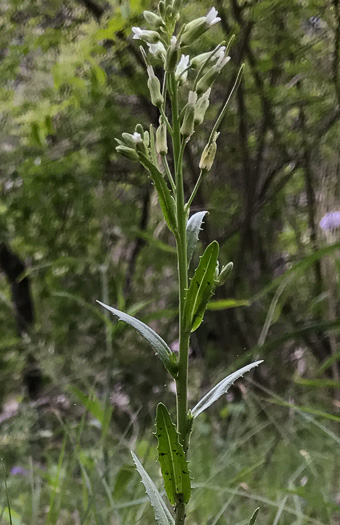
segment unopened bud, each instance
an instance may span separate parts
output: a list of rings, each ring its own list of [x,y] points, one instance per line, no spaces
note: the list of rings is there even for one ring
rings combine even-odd
[[[160,27],[164,24],[162,17],[150,11],[145,10],[143,13],[145,20],[152,26],[158,29]]]
[[[161,89],[159,80],[155,75],[152,67],[148,65],[147,69],[149,77],[147,84],[150,92],[151,100],[152,104],[156,106],[156,107],[160,107],[162,105],[163,101],[163,97],[161,93]]]
[[[143,126],[139,123],[138,123],[135,128],[135,132],[140,134],[141,138],[143,136],[144,132]]]
[[[219,71],[215,64],[207,71],[199,81],[197,85],[197,93],[200,94],[204,92],[210,87],[211,87],[219,73]]]
[[[178,61],[179,55],[179,47],[177,41],[177,39],[174,35],[171,39],[171,44],[168,50],[166,64],[166,71],[170,73],[174,71],[176,67]]]
[[[186,138],[189,138],[194,132],[194,125],[195,107],[197,100],[197,93],[189,90],[188,103],[185,112],[183,121],[182,125],[180,129],[181,134]]]
[[[158,5],[158,9],[161,17],[164,18],[165,16],[165,10],[166,12],[165,4],[163,0],[161,0]]]
[[[174,10],[172,6],[173,5],[168,5],[166,8],[166,15],[165,13],[166,19],[172,19],[175,14]]]
[[[146,147],[148,148],[150,143],[149,131],[145,131],[143,137],[144,142]]]
[[[167,142],[167,131],[166,122],[162,122],[157,129],[156,134],[156,151],[161,155],[166,155],[168,151]]]
[[[219,133],[215,133],[213,140],[210,144],[208,143],[205,147],[202,153],[199,165],[200,170],[210,171],[214,161],[217,149],[217,146],[216,141],[218,137]]]
[[[190,58],[189,55],[182,55],[180,60],[176,68],[175,72],[175,76],[176,80],[178,80],[181,85],[185,83],[187,79],[188,74],[188,70]]]
[[[224,266],[223,265],[220,274],[219,272],[218,281],[218,285],[220,286],[224,284],[229,277],[233,269],[233,263],[231,262]]]
[[[198,69],[211,57],[208,63],[210,65],[225,56],[226,47],[225,46],[221,46],[217,51],[215,50],[209,52],[203,53],[191,59],[191,65],[193,69]]]
[[[200,125],[204,120],[205,114],[209,106],[209,98],[211,90],[211,88],[209,88],[198,100],[195,109],[195,114],[194,121],[195,125]]]
[[[117,154],[118,153],[127,158],[134,161],[138,161],[139,159],[137,152],[136,153],[135,149],[128,147],[124,145],[120,145],[116,147]]]
[[[122,132],[122,137],[125,144],[126,145],[131,148],[135,148],[136,144],[136,140],[134,138],[132,134],[124,132],[123,134]]]

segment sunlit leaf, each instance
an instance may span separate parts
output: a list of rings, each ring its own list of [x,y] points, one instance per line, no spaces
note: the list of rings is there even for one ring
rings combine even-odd
[[[208,212],[206,211],[202,211],[194,214],[188,220],[186,229],[187,233],[187,263],[189,267],[190,262],[198,241],[199,237],[199,232],[201,228],[204,217]]]
[[[120,320],[126,323],[134,328],[151,346],[159,356],[164,365],[171,375],[175,377],[177,373],[177,358],[174,352],[173,353],[164,340],[153,330],[143,322],[127,314],[109,306],[99,301],[97,301],[100,305],[110,312]]]
[[[247,306],[250,304],[248,300],[244,299],[221,299],[223,300],[218,300],[209,302],[206,309],[215,311],[219,310],[223,310],[243,306]]]
[[[158,441],[158,459],[160,464],[166,491],[169,500],[172,505],[178,502],[184,502],[185,504],[189,501],[191,492],[189,471],[183,447],[179,441],[179,436],[173,423],[172,423],[170,415],[165,405],[159,403],[157,407],[156,422],[156,433]]]
[[[235,381],[253,368],[257,366],[264,361],[260,360],[243,367],[225,378],[208,392],[197,404],[191,411],[192,416],[195,418],[214,403],[216,401],[224,394],[228,391]]]
[[[147,494],[149,498],[155,514],[155,518],[159,525],[174,525],[175,522],[162,498],[152,480],[144,468],[135,454],[131,452],[137,470],[140,475]]]

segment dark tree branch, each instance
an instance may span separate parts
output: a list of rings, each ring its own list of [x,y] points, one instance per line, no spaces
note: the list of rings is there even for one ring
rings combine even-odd
[[[5,275],[10,285],[11,289],[12,300],[17,327],[18,334],[22,337],[29,332],[34,322],[34,309],[30,286],[29,276],[21,277],[25,270],[25,265],[15,253],[10,248],[5,242],[0,242],[0,269]],[[24,382],[30,398],[35,399],[41,391],[42,376],[36,360],[32,354],[29,354],[26,370],[24,372]]]
[[[135,271],[137,259],[139,254],[146,243],[145,239],[141,237],[137,237],[136,241],[129,260],[126,275],[124,290],[124,294],[127,298],[129,295],[131,290],[131,286],[133,278]],[[142,210],[138,230],[142,232],[146,231],[149,217],[150,201],[150,190],[148,186],[143,199]]]

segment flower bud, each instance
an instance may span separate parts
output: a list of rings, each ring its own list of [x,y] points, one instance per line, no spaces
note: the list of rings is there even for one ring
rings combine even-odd
[[[215,62],[223,56],[224,57],[226,49],[226,47],[225,46],[221,46],[218,51],[214,53],[215,50],[209,52],[203,53],[191,59],[191,67],[196,70],[200,68],[207,60],[211,55],[211,59],[209,61],[209,65],[210,65],[214,62]]]
[[[172,5],[168,5],[166,8],[166,16],[165,14],[166,19],[170,20],[174,17],[175,13],[174,9],[173,9]]]
[[[143,127],[139,122],[135,127],[135,132],[139,134],[142,137],[144,133],[144,131]]]
[[[219,135],[219,133],[215,133],[213,140],[210,144],[208,143],[205,147],[202,153],[199,165],[200,170],[210,171],[214,161],[217,149],[217,146],[216,141]]]
[[[157,59],[162,59],[164,62],[166,58],[166,51],[164,46],[162,42],[158,42],[155,44],[148,44],[149,50],[152,55]]]
[[[221,20],[221,18],[217,16],[218,14],[215,8],[212,8],[209,12],[205,17],[201,17],[194,20],[186,25],[182,37],[182,41],[183,45],[188,45],[199,38],[203,34],[212,26]]]
[[[163,156],[167,154],[168,150],[167,143],[167,131],[166,122],[162,122],[157,129],[156,134],[156,152]]]
[[[144,30],[138,27],[132,27],[132,30],[134,34],[133,39],[138,39],[150,44],[154,44],[158,42],[160,39],[160,35],[155,31]]]
[[[209,106],[209,98],[211,90],[211,88],[207,88],[209,89],[198,99],[195,109],[194,124],[197,125],[201,125],[204,120],[205,114]]]
[[[135,148],[136,144],[136,142],[131,134],[124,132],[123,134],[122,132],[122,137],[125,144],[127,146],[131,148]]]
[[[161,0],[158,5],[158,10],[160,14],[160,15],[163,19],[165,17],[165,13],[166,9],[165,4],[163,0]]]
[[[185,112],[183,121],[182,125],[180,129],[181,134],[186,138],[189,138],[194,132],[194,125],[195,107],[197,100],[197,93],[189,90],[188,103]]]
[[[117,154],[118,153],[127,158],[134,161],[138,161],[139,159],[137,152],[136,153],[135,149],[122,145],[120,145],[116,147]]]
[[[179,63],[178,64],[176,68],[175,75],[176,80],[180,80],[181,85],[185,83],[187,79],[188,73],[189,72],[185,70],[188,68],[190,59],[189,55],[182,55]]]
[[[146,147],[148,148],[150,143],[149,131],[145,131],[143,136],[143,140],[144,142]]]
[[[156,107],[160,107],[162,105],[163,101],[163,97],[161,93],[161,89],[159,80],[155,75],[152,66],[148,66],[147,69],[148,74],[149,78],[147,84],[150,92],[151,100],[152,104],[156,106]]]
[[[218,285],[220,286],[224,284],[229,277],[233,269],[233,263],[231,262],[224,266],[223,265],[220,274],[219,272],[218,281]]]
[[[216,66],[217,65],[214,65],[207,71],[199,81],[197,84],[197,92],[198,94],[202,94],[204,92],[213,85],[214,82],[219,73],[219,71]]]
[[[177,39],[174,35],[171,39],[171,44],[168,50],[166,64],[166,71],[170,73],[174,71],[176,67],[178,61],[179,55],[179,47],[177,41]]]
[[[143,13],[145,19],[152,27],[159,28],[164,24],[162,17],[150,11],[145,10]]]

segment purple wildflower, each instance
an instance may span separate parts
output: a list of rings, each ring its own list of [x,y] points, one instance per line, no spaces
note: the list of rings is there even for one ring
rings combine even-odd
[[[334,230],[340,227],[340,211],[333,211],[335,212],[326,213],[328,214],[324,215],[320,221],[319,225],[321,229],[326,230],[324,231]]]
[[[11,470],[11,475],[18,475],[27,476],[29,472],[28,470],[22,467],[18,466],[13,466]]]

